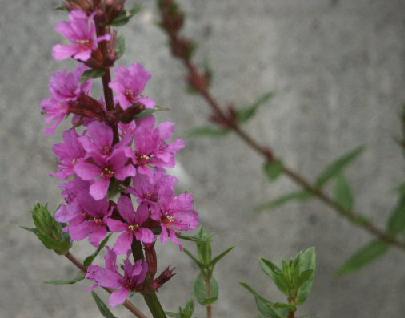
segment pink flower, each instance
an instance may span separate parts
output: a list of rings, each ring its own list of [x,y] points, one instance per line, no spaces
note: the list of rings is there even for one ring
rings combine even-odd
[[[74,128],[68,130],[63,133],[63,143],[55,144],[53,150],[59,160],[58,171],[55,173],[53,175],[61,179],[65,179],[70,176],[74,174],[74,166],[78,160],[84,157],[85,152],[82,146],[78,140],[78,134]]]
[[[110,127],[105,124],[100,122],[95,121],[88,124],[86,132],[83,136],[79,138],[79,141],[85,150],[88,157],[96,153],[101,156],[106,157],[111,155],[113,151],[113,143],[114,135],[113,131]]]
[[[109,202],[107,199],[95,201],[95,200],[87,194],[81,194],[72,202],[66,205],[64,209],[59,209],[54,218],[59,222],[68,223],[67,230],[69,233],[72,240],[82,240],[88,237],[91,243],[96,246],[104,239],[107,233],[107,227],[106,223],[112,212]]]
[[[52,97],[60,101],[75,101],[83,93],[88,94],[91,90],[92,86],[92,82],[90,80],[83,83],[81,81],[81,77],[84,72],[87,68],[81,64],[73,71],[62,70],[54,73],[51,78],[49,87]]]
[[[163,244],[169,240],[178,245],[181,245],[176,235],[177,232],[187,231],[191,231],[197,228],[199,224],[199,220],[198,213],[194,209],[193,205],[194,205],[192,193],[184,193],[171,199],[163,203],[160,213],[152,213],[151,218],[160,221],[162,230],[161,237]]]
[[[130,162],[127,156],[127,150],[120,145],[113,146],[113,132],[110,127],[102,123],[97,122],[93,122],[89,124],[86,134],[78,139],[86,152],[86,157],[75,165],[74,170],[79,177],[91,183],[90,189],[90,193],[95,200],[103,199],[106,195],[112,178],[122,181],[131,176],[136,175],[136,170]]]
[[[141,121],[138,126],[135,135],[135,152],[131,154],[131,156],[138,172],[142,174],[151,175],[153,168],[169,168],[175,166],[175,157],[178,151],[184,148],[185,144],[183,140],[179,139],[169,145],[166,140],[170,139],[174,131],[174,124],[169,122],[165,122],[156,127],[155,126],[155,117],[149,116]]]
[[[81,10],[72,10],[69,15],[69,21],[60,22],[56,27],[56,31],[68,39],[71,43],[66,45],[58,44],[53,47],[53,57],[57,60],[61,60],[69,58],[74,58],[78,60],[85,61],[89,60],[93,51],[97,49],[97,43],[104,40],[108,40],[112,37],[109,35],[97,38],[94,20],[94,14],[87,16],[85,12]]]
[[[113,289],[113,291],[109,299],[109,304],[112,308],[125,302],[132,292],[138,291],[142,289],[148,270],[148,266],[146,262],[142,260],[139,260],[132,264],[128,254],[124,264],[123,269],[124,273],[122,274],[119,272],[117,264],[117,255],[112,249],[108,248],[105,257],[105,268],[95,265],[90,265],[87,271],[86,278],[95,282],[96,282],[95,287],[101,287]]]
[[[42,110],[45,116],[45,123],[50,126],[44,131],[48,134],[53,134],[55,130],[59,125],[69,114],[69,103],[75,101],[82,93],[87,94],[90,92],[92,84],[90,80],[83,83],[80,82],[81,76],[86,68],[82,66],[78,66],[74,71],[68,71],[64,70],[57,72],[51,77],[49,87],[51,97],[42,101],[41,104]]]
[[[146,209],[138,208],[137,212],[135,212],[130,198],[126,196],[121,196],[118,202],[118,209],[120,214],[124,221],[110,219],[108,222],[109,229],[113,232],[119,232],[123,233],[117,239],[114,249],[118,254],[126,254],[131,249],[131,245],[134,239],[135,239],[147,244],[154,243],[155,237],[152,231],[148,228],[144,227],[144,223],[149,219],[149,211]]]
[[[135,168],[129,163],[125,151],[122,149],[117,149],[107,158],[101,156],[96,153],[92,154],[91,160],[83,160],[77,163],[74,168],[75,173],[82,179],[90,182],[90,193],[93,198],[97,200],[103,199],[106,195],[112,178],[122,181],[128,177],[133,176],[136,174]]]
[[[167,175],[162,171],[155,171],[150,177],[145,175],[139,174],[132,178],[132,182],[133,186],[129,190],[129,192],[135,195],[139,204],[145,207],[154,213],[154,212],[159,213],[160,209],[160,202],[164,202],[170,199],[174,196],[175,192],[175,186],[177,182],[177,178],[172,176]]]
[[[136,103],[142,104],[147,108],[152,108],[155,106],[155,102],[151,99],[147,97],[141,95],[145,87],[151,76],[144,68],[141,64],[134,64],[128,67],[121,66],[117,68],[115,72],[115,78],[109,85],[116,95],[117,100],[122,108],[125,110],[132,105]]]

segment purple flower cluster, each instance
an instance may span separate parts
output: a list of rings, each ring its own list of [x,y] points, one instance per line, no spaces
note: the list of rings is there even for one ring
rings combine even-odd
[[[175,126],[172,122],[157,123],[152,115],[140,118],[134,116],[129,120],[121,120],[123,114],[134,109],[153,109],[156,102],[142,94],[151,76],[140,64],[117,67],[107,88],[115,95],[113,104],[109,108],[105,99],[92,97],[92,80],[82,81],[84,71],[94,69],[91,62],[95,53],[100,54],[100,42],[105,41],[107,45],[113,46],[113,33],[108,31],[98,37],[94,14],[77,9],[70,11],[69,21],[59,23],[56,29],[68,40],[70,44],[57,44],[52,51],[56,60],[71,58],[80,63],[74,71],[58,71],[51,77],[49,88],[51,96],[41,103],[47,126],[46,133],[52,134],[62,121],[73,113],[72,127],[63,132],[63,141],[52,148],[58,159],[58,169],[52,175],[63,181],[60,186],[64,200],[55,215],[56,221],[63,223],[73,242],[87,239],[96,247],[110,233],[118,233],[113,248],[108,248],[105,258],[105,267],[93,265],[88,268],[87,278],[95,282],[97,286],[113,289],[109,304],[113,306],[123,303],[132,292],[141,291],[146,281],[152,281],[151,289],[160,287],[153,280],[155,265],[143,260],[130,261],[131,248],[136,241],[149,251],[159,236],[163,243],[171,241],[180,246],[177,233],[194,230],[199,224],[198,213],[194,210],[193,197],[190,193],[176,194],[175,190],[177,179],[167,174],[165,169],[176,165],[176,155],[185,145],[181,139],[171,141]],[[117,255],[124,255],[123,275],[118,269]],[[111,62],[104,56],[105,69],[109,69]],[[167,269],[167,279],[161,277],[159,281],[166,281],[173,273]]]

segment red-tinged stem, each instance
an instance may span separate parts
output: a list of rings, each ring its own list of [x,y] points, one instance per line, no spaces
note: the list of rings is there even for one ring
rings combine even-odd
[[[142,318],[147,318],[147,316],[138,309],[133,303],[128,300],[126,300],[123,304],[125,308],[127,308],[135,317]],[[86,268],[81,261],[72,254],[69,252],[65,254],[65,257],[79,269],[84,273],[88,272],[87,271]],[[112,290],[108,288],[104,288],[108,293],[112,293]]]
[[[303,176],[286,165],[282,165],[283,173],[303,189],[319,199],[338,214],[382,241],[386,243],[405,250],[405,242],[399,240],[378,227],[359,213],[353,210],[344,207],[320,189],[314,185]],[[215,115],[227,128],[231,130],[249,147],[264,158],[266,161],[271,162],[277,159],[274,155],[270,147],[262,145],[246,132],[237,121],[231,119],[221,107],[220,104],[212,94],[208,85],[193,85],[193,87],[200,96],[204,99]],[[181,51],[180,43],[185,41],[191,44],[190,40],[179,37],[179,29],[174,28],[170,29],[170,24],[161,23],[161,26],[167,34],[173,52]],[[172,54],[182,61],[187,70],[189,79],[198,78],[203,74],[193,62],[187,54]],[[164,0],[159,2],[158,6],[163,20],[167,17],[168,14],[181,15],[184,23],[184,15],[179,14],[179,11],[173,10],[173,6],[179,8],[174,0]],[[173,16],[168,17],[173,19]]]

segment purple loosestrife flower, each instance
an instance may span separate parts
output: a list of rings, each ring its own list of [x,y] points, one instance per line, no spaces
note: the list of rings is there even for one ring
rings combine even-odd
[[[110,219],[108,222],[109,229],[113,232],[121,232],[121,233],[116,242],[114,249],[118,254],[126,254],[131,249],[131,245],[134,239],[138,240],[146,244],[154,243],[155,238],[153,232],[148,228],[144,227],[144,223],[149,219],[149,213],[148,209],[138,208],[135,213],[132,202],[130,198],[126,196],[121,196],[118,202],[118,210],[124,221]]]
[[[107,233],[107,222],[112,213],[109,202],[107,199],[95,201],[95,200],[87,194],[80,194],[75,200],[66,206],[63,210],[59,209],[55,216],[56,220],[63,223],[68,223],[67,230],[73,240],[82,240],[88,237],[91,243],[96,246],[104,239]]]
[[[105,40],[109,40],[111,36],[109,35],[97,38],[94,20],[94,14],[87,16],[85,12],[81,10],[72,10],[69,15],[69,21],[60,22],[56,27],[56,31],[68,39],[71,43],[66,45],[58,44],[53,47],[53,57],[57,60],[61,60],[69,58],[74,58],[81,61],[86,61],[90,59],[92,52],[97,49],[98,42]]]
[[[131,176],[134,176],[136,173],[135,169],[128,159],[126,149],[118,145],[113,147],[113,132],[110,127],[102,123],[92,121],[89,125],[85,135],[78,138],[86,152],[86,158],[78,162],[74,168],[75,173],[82,179],[91,182],[90,193],[94,199],[99,200],[105,197],[106,195],[112,178],[122,181]]]
[[[49,87],[51,97],[41,102],[42,110],[45,115],[45,123],[50,126],[44,131],[48,134],[53,134],[55,130],[59,125],[69,114],[69,103],[75,101],[82,94],[88,94],[91,90],[92,84],[90,80],[83,83],[80,82],[81,76],[86,69],[85,67],[79,66],[73,71],[62,70],[53,74],[50,80]]]
[[[63,143],[55,144],[53,150],[59,160],[58,169],[57,173],[51,174],[61,179],[66,179],[74,174],[74,166],[78,160],[84,157],[85,152],[82,146],[78,140],[78,135],[75,129],[71,129],[67,130],[63,133]]]
[[[90,193],[93,198],[97,200],[103,199],[106,195],[112,178],[122,181],[131,176],[134,176],[136,172],[134,167],[129,163],[125,151],[122,149],[116,149],[110,156],[106,158],[96,153],[93,154],[90,160],[82,160],[76,164],[74,170],[77,175],[84,180],[90,181]]]
[[[170,199],[165,202],[162,202],[160,213],[152,213],[151,218],[160,221],[162,230],[161,237],[163,244],[169,240],[178,245],[182,245],[176,236],[176,232],[191,231],[197,228],[199,224],[199,220],[198,213],[194,209],[193,205],[194,205],[192,193],[184,193]]]
[[[141,120],[137,128],[135,135],[135,152],[130,154],[138,172],[150,176],[152,173],[152,167],[161,168],[169,168],[175,166],[175,157],[178,151],[184,148],[185,144],[183,140],[179,139],[169,145],[166,141],[171,138],[175,128],[173,123],[165,122],[156,127],[155,126],[155,117],[150,116]]]
[[[113,289],[113,291],[109,299],[109,304],[112,308],[125,302],[132,292],[138,291],[142,290],[145,279],[148,271],[148,267],[146,262],[142,260],[139,260],[132,264],[129,258],[129,254],[128,254],[123,266],[124,274],[121,274],[118,269],[117,262],[117,255],[112,249],[108,248],[105,257],[105,268],[95,265],[90,265],[87,271],[86,278],[95,282],[96,283],[94,287],[101,287]]]
[[[177,182],[177,178],[172,176],[167,175],[162,171],[154,171],[152,175],[149,177],[145,175],[139,174],[132,178],[132,182],[133,186],[129,190],[129,192],[135,195],[140,206],[141,207],[149,209],[153,213],[159,213],[160,209],[160,202],[164,202],[171,199],[175,193],[175,187]]]
[[[115,78],[109,85],[116,95],[116,98],[120,105],[122,109],[126,110],[127,108],[136,103],[142,104],[147,108],[151,108],[155,107],[155,102],[151,99],[147,97],[141,95],[145,87],[151,76],[149,72],[147,72],[141,64],[134,64],[128,67],[121,66],[116,68],[115,74]]]

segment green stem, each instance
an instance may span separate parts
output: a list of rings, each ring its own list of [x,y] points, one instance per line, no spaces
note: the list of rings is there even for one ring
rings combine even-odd
[[[160,303],[156,293],[154,292],[149,292],[143,294],[144,299],[151,313],[154,318],[166,318],[166,315]]]

